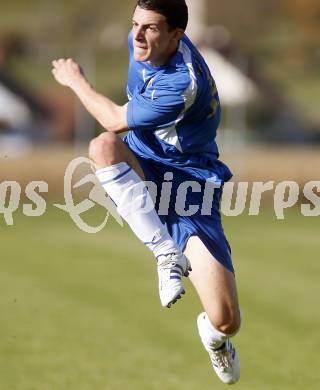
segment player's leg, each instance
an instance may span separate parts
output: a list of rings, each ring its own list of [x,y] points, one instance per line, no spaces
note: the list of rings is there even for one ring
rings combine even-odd
[[[234,274],[215,259],[205,246],[198,236],[190,237],[186,246],[185,254],[189,259],[192,266],[192,271],[189,277],[197,292],[209,319],[216,328],[223,333],[232,334],[237,331],[240,326],[240,314],[235,279]]]
[[[89,156],[92,161],[95,168],[97,170],[123,162],[127,163],[127,165],[131,167],[138,174],[142,180],[146,180],[145,179],[144,173],[137,159],[134,154],[122,140],[121,138],[114,133],[106,132],[101,134],[90,142],[89,151]]]
[[[185,252],[191,264],[192,270],[190,274],[190,279],[198,294],[205,312],[200,314],[197,321],[199,333],[202,341],[211,359],[214,369],[222,381],[226,383],[235,383],[239,378],[240,370],[238,357],[229,339],[236,334],[240,327],[240,314],[235,279],[234,274],[215,259],[202,242],[199,237],[193,236],[188,241]]]
[[[183,275],[187,277],[189,266],[188,261],[171,238],[166,228],[160,220],[155,210],[153,202],[147,188],[143,182],[144,173],[136,157],[120,137],[113,133],[105,132],[90,142],[89,156],[96,170],[96,176],[105,190],[117,206],[118,213],[123,217],[140,240],[153,252],[157,259],[159,280],[159,290],[162,306],[169,306],[182,296],[184,290],[181,279]]]

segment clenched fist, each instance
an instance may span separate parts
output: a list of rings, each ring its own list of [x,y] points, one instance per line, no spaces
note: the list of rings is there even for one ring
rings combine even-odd
[[[60,59],[52,61],[53,68],[52,72],[57,82],[64,86],[71,87],[69,88],[74,89],[79,82],[85,80],[84,74],[80,66],[73,59],[69,58],[70,59]]]

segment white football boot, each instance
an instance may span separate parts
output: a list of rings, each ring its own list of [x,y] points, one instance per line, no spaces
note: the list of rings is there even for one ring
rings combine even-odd
[[[160,299],[162,306],[170,308],[170,306],[176,302],[185,292],[182,282],[182,276],[188,277],[191,268],[189,260],[181,253],[171,253],[173,254],[161,255],[157,257],[157,265],[159,284],[159,291]]]
[[[200,318],[203,313],[198,316],[197,324],[201,339],[204,346],[208,353],[213,367],[216,373],[222,382],[226,384],[234,384],[239,380],[240,376],[240,365],[239,358],[234,347],[228,338],[220,347],[216,349],[209,345],[203,342],[201,335],[202,322]]]

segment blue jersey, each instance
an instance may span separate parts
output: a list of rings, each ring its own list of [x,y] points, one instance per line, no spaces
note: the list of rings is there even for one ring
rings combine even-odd
[[[129,101],[127,111],[127,120],[130,131],[126,137],[126,142],[136,155],[176,169],[190,169],[196,178],[203,179],[212,178],[222,183],[230,179],[232,175],[228,167],[218,160],[219,155],[217,145],[215,141],[216,133],[220,121],[221,109],[217,89],[208,67],[203,58],[185,34],[181,40],[177,51],[164,66],[154,67],[147,62],[136,62],[133,55],[133,37],[131,32],[128,39],[130,56],[127,91]]]

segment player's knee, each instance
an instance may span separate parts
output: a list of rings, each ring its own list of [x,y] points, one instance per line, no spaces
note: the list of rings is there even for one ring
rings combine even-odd
[[[223,333],[232,335],[236,334],[239,330],[241,325],[241,318],[239,310],[233,310],[229,309],[231,310],[225,310],[219,315],[216,314],[212,315],[208,314],[208,316],[211,322],[216,329]]]
[[[118,162],[118,153],[116,145],[118,141],[117,138],[117,134],[106,132],[101,134],[90,142],[89,149],[89,157],[93,162],[95,164],[101,166],[108,166],[114,164]]]

